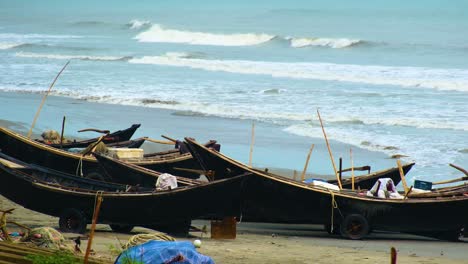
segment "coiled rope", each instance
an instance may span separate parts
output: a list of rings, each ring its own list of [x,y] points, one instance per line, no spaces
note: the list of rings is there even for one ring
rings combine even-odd
[[[157,232],[153,233],[148,233],[138,234],[131,237],[128,241],[122,248],[127,249],[131,247],[145,243],[151,240],[164,241],[175,241],[177,240],[173,237],[161,232]]]

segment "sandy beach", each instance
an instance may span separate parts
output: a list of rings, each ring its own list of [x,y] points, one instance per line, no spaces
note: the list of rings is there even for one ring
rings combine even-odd
[[[299,263],[321,263],[325,264],[340,263],[390,263],[390,247],[396,247],[398,254],[398,263],[424,263],[431,264],[442,263],[457,264],[466,263],[468,256],[466,249],[467,241],[457,242],[445,242],[417,236],[383,233],[374,233],[364,240],[354,241],[343,239],[337,236],[331,236],[324,232],[321,226],[289,225],[249,223],[238,223],[237,228],[237,238],[232,240],[225,239],[221,240],[211,239],[209,228],[211,224],[207,221],[197,220],[192,222],[193,226],[200,228],[206,225],[209,233],[191,232],[189,237],[175,237],[179,241],[193,241],[201,238],[202,246],[197,250],[203,254],[212,257],[215,263]],[[92,249],[96,252],[95,256],[111,262],[116,258],[114,248],[125,243],[131,236],[140,233],[149,233],[155,231],[148,229],[136,227],[130,234],[113,233],[107,225],[98,225]],[[50,226],[58,229],[58,218],[52,217],[31,211],[11,202],[0,196],[0,209],[17,208],[9,218],[10,219],[31,227]],[[78,234],[63,234],[68,238],[74,238]],[[82,248],[86,247],[87,240],[83,240]],[[11,230],[17,230],[11,226]]]

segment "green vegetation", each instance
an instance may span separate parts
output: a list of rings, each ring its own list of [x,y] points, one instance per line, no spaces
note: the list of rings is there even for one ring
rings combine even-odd
[[[70,253],[64,252],[58,252],[51,255],[29,255],[25,256],[26,259],[32,261],[33,264],[65,264],[63,263],[72,264],[79,264],[83,262],[79,260],[79,259]]]

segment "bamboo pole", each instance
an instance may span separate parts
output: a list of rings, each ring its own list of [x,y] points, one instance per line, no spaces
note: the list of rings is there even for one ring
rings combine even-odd
[[[252,167],[252,161],[253,149],[255,138],[255,124],[256,123],[252,122],[252,127],[251,140],[249,156],[249,166]]]
[[[160,136],[166,139],[175,143],[177,142],[177,140],[167,136],[163,135]]]
[[[318,108],[317,111],[318,116],[321,126],[324,136],[328,150],[333,167],[335,176],[336,176],[337,180],[340,190],[342,189],[342,185],[340,179],[339,179],[336,167],[333,156],[328,140],[327,136],[325,132],[322,120]]]
[[[305,164],[303,171],[301,175],[301,182],[304,182],[307,169],[311,155],[312,152],[314,148],[314,144],[312,144],[307,156]]]
[[[450,180],[443,181],[437,182],[433,182],[432,185],[437,185],[451,183],[455,182],[464,181],[468,180],[468,176],[465,176],[463,177]]]
[[[84,260],[84,264],[86,264],[88,263],[89,255],[91,250],[92,242],[94,237],[94,233],[98,217],[102,201],[103,201],[102,194],[102,192],[99,192],[95,195],[97,196],[96,198],[97,200],[95,204],[95,211],[94,209],[92,224],[89,237],[86,251]]]
[[[41,103],[37,112],[33,120],[33,122],[27,136],[29,138],[31,138],[33,128],[34,128],[36,122],[42,108],[45,102],[45,101],[51,90],[58,78],[65,69],[70,62],[69,60],[63,67],[57,75],[50,86],[48,90],[44,95],[42,99]]]
[[[354,167],[353,156],[352,152],[352,148],[350,148],[350,153],[351,169],[351,174],[352,188],[353,192],[355,189],[355,182]]]
[[[397,163],[401,179],[401,181],[403,185],[405,194],[406,195],[408,194],[409,190],[406,180],[404,172],[402,166],[401,162],[398,158],[397,160]]]
[[[172,141],[166,141],[154,139],[148,137],[144,137],[145,140],[150,142],[159,144],[174,145],[175,143],[175,142],[171,140]]]
[[[62,148],[63,140],[64,130],[66,118],[64,115],[62,123],[61,137],[60,140],[60,148]]]

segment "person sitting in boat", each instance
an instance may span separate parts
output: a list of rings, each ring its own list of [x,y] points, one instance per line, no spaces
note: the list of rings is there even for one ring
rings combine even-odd
[[[367,193],[367,196],[374,197],[394,199],[403,199],[403,196],[398,193],[394,184],[393,180],[390,178],[380,178],[374,185]]]

